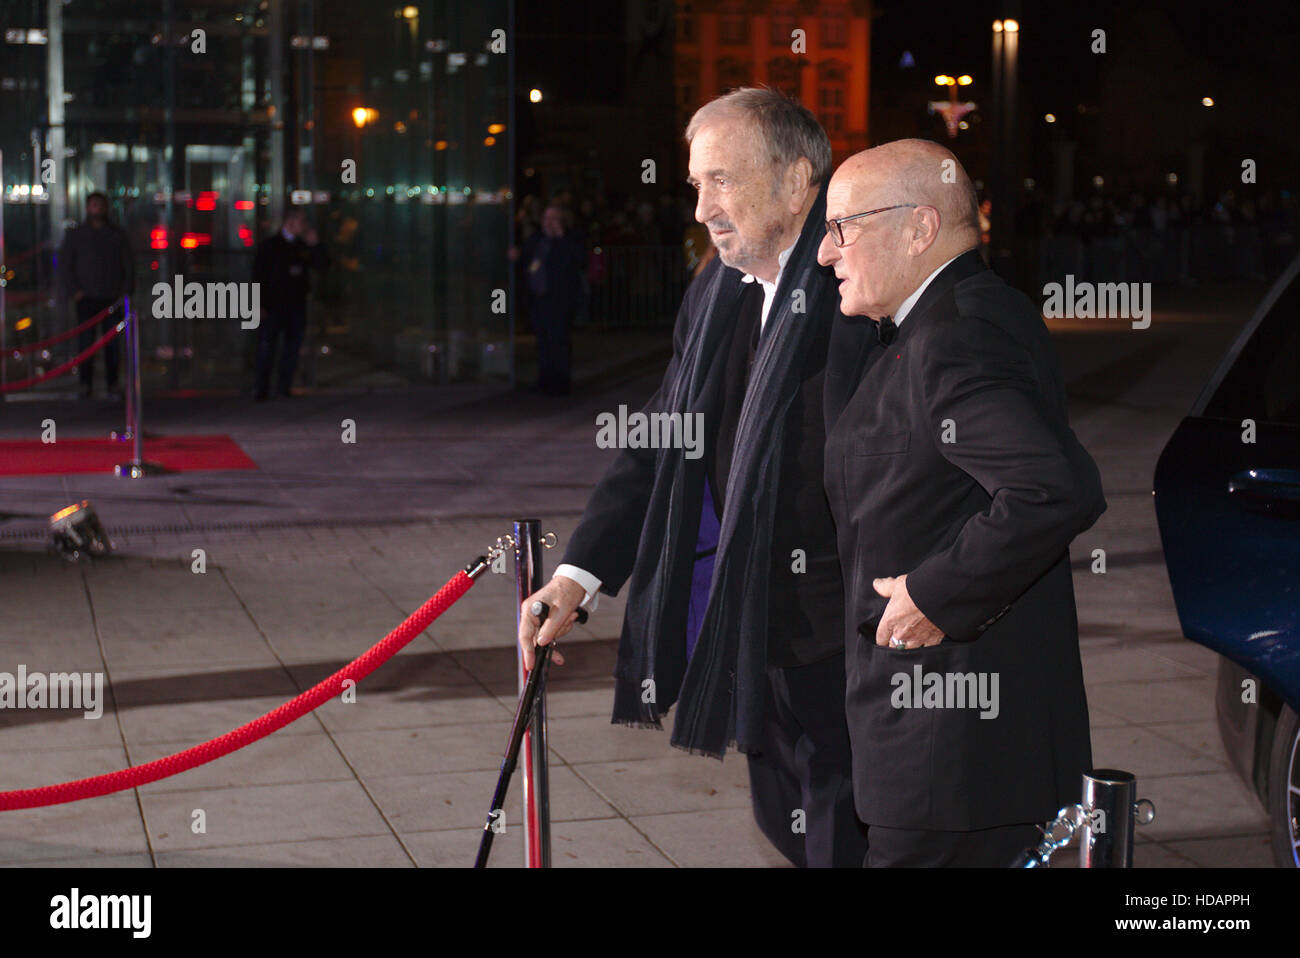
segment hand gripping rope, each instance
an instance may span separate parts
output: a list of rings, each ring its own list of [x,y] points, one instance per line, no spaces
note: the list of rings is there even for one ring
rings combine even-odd
[[[142,785],[183,772],[212,761],[259,740],[282,728],[341,693],[344,681],[358,682],[379,667],[424,630],[471,587],[496,555],[479,557],[454,576],[430,599],[382,640],[339,671],[272,711],[219,737],[175,754],[140,765],[84,779],[36,788],[0,792],[0,811],[47,806],[99,796]]]

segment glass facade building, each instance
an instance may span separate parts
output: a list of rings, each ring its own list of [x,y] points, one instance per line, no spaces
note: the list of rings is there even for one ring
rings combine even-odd
[[[0,0],[5,41],[0,50],[0,149],[3,153],[6,347],[49,336],[71,326],[71,309],[56,294],[57,251],[65,227],[81,218],[88,193],[107,193],[111,218],[128,231],[135,255],[135,308],[146,316],[141,325],[146,389],[249,391],[256,334],[233,319],[151,316],[155,282],[249,282],[256,242],[278,229],[287,208],[303,206],[330,255],[331,267],[315,278],[300,382],[324,386],[341,376],[372,370],[401,381],[511,383],[514,375],[511,283],[513,4],[504,0],[377,5],[341,0],[70,0]],[[51,363],[39,353],[8,361],[8,379],[21,378]]]

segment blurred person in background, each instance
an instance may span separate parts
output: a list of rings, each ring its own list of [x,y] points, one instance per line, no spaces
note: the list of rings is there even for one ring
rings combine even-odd
[[[253,268],[253,281],[260,284],[260,296],[263,312],[258,329],[254,399],[261,402],[268,398],[272,363],[279,340],[283,340],[276,391],[283,397],[289,397],[306,328],[306,305],[310,284],[309,269],[325,269],[329,264],[329,257],[315,230],[309,226],[304,210],[293,208],[286,215],[280,230],[260,243],[256,251]]]
[[[571,389],[571,354],[570,331],[581,293],[580,271],[587,264],[584,248],[566,233],[563,209],[553,202],[543,212],[541,230],[528,238],[523,247],[524,276],[530,304],[530,317],[537,341],[539,368],[536,390],[551,395],[567,395]]]
[[[115,307],[97,323],[80,333],[78,341],[79,352],[88,348],[122,318],[121,306],[113,306],[120,298],[132,292],[134,276],[132,251],[126,232],[108,220],[108,200],[103,193],[93,192],[86,199],[86,220],[66,234],[59,258],[63,291],[75,304],[78,326],[109,307]],[[118,340],[114,337],[104,348],[107,395],[111,401],[120,401],[121,395],[118,390],[119,358]],[[81,399],[91,398],[93,390],[94,354],[78,366]]]

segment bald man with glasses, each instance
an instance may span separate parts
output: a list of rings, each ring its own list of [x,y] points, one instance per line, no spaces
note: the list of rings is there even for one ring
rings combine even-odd
[[[1058,361],[1038,309],[986,267],[978,252],[978,208],[968,176],[949,150],[928,141],[902,140],[856,154],[835,173],[828,188],[826,233],[818,257],[838,278],[842,313],[832,333],[825,385],[825,484],[834,517],[845,584],[847,701],[856,809],[868,828],[868,866],[1006,866],[1038,837],[1037,826],[1078,799],[1081,774],[1092,762],[1068,548],[1072,539],[1093,524],[1105,509],[1097,467],[1069,427]]]

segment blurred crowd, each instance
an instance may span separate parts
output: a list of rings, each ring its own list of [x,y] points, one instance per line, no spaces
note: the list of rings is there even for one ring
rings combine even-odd
[[[1174,190],[1118,193],[1100,192],[1054,204],[1042,191],[1027,191],[1017,215],[1017,280],[1029,290],[1072,273],[1078,281],[1186,284],[1272,278],[1300,251],[1300,194],[1249,188],[1226,191],[1212,203]],[[578,281],[580,293],[572,325],[626,326],[671,323],[687,283],[715,255],[706,228],[694,221],[694,196],[688,191],[666,192],[653,199],[631,196],[610,196],[594,188],[588,191],[563,190],[547,201],[533,194],[521,198],[514,223],[516,248],[523,248],[540,230],[546,206],[558,206],[565,234],[582,248]],[[986,199],[981,206],[984,239],[994,212]]]
[[[1097,281],[1175,283],[1215,282],[1272,278],[1300,251],[1300,196],[1291,192],[1252,191],[1226,191],[1211,204],[1189,194],[1136,192],[1125,195],[1099,194],[1050,205],[1032,194],[1017,216],[1018,255],[1029,259],[1037,275],[1049,279],[1069,273]]]
[[[579,279],[581,294],[573,325],[593,324],[627,326],[671,322],[687,284],[713,254],[707,230],[694,220],[694,196],[684,192],[660,194],[655,200],[632,197],[610,197],[599,189],[580,194],[567,189],[554,195],[548,203],[534,194],[521,198],[515,216],[515,245],[522,250],[541,229],[546,206],[559,207],[565,235],[576,241],[585,252]]]

